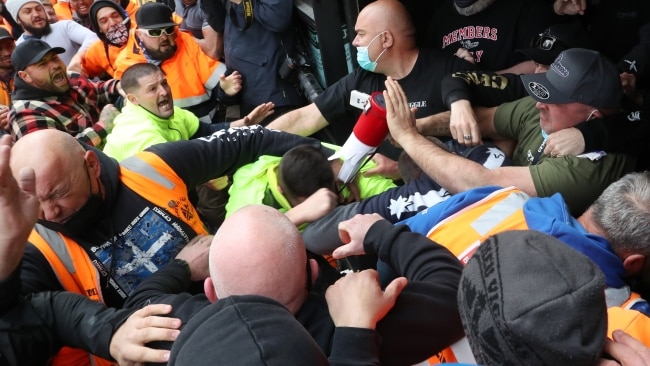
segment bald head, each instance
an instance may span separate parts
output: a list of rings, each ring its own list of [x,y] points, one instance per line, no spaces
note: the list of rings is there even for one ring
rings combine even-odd
[[[222,298],[233,295],[255,294],[272,298],[287,306],[293,313],[301,306],[307,294],[307,260],[305,247],[301,235],[293,223],[283,214],[271,207],[260,205],[250,205],[242,208],[226,219],[215,235],[210,250],[210,274],[217,297]]]
[[[76,139],[67,133],[53,129],[34,131],[26,135],[17,141],[11,149],[10,165],[14,176],[18,177],[22,169],[26,168],[33,169],[35,181],[33,194],[38,197],[42,209],[39,218],[59,223],[64,222],[87,202],[90,193],[100,191],[98,179],[101,170],[97,156],[91,151],[86,151]]]
[[[407,10],[401,2],[397,0],[377,0],[366,5],[360,12],[357,18],[357,23],[355,28],[364,27],[371,33],[377,33],[383,31],[390,31],[398,40],[414,46],[415,42],[415,30],[409,14]]]
[[[83,157],[85,151],[75,138],[65,132],[53,129],[46,129],[33,132],[26,135],[18,140],[12,148],[11,159],[12,174],[16,175],[18,170],[23,167],[32,167],[37,173],[37,180],[39,171],[43,172],[53,169],[66,169],[66,167],[75,164],[79,164]]]

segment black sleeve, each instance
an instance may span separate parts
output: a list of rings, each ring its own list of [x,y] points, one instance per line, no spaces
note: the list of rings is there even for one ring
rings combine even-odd
[[[639,75],[640,76],[647,76],[650,69],[650,23],[645,23],[639,30],[639,43],[632,48],[618,63],[617,65],[620,71]]]
[[[141,282],[126,300],[123,308],[139,308],[149,303],[169,303],[169,301],[165,301],[164,297],[169,294],[179,294],[189,290],[191,282],[191,274],[186,263],[182,260],[174,259],[166,266],[153,274]]]
[[[622,113],[602,118],[598,118],[581,123],[575,127],[582,133],[585,141],[585,151],[603,150],[608,152],[629,154],[639,156],[647,153],[645,145],[650,137],[650,122],[644,119],[646,113],[642,111],[638,111],[625,114]]]
[[[317,139],[303,137],[279,131],[266,129],[260,126],[251,126],[221,130],[207,137],[190,140],[170,142],[149,147],[144,151],[150,151],[161,157],[183,180],[187,186],[191,188],[215,178],[232,174],[240,167],[254,161],[262,155],[269,155],[280,156],[293,147],[302,144],[307,144],[320,148],[320,143]]]
[[[32,306],[41,314],[51,311],[51,316],[53,320],[52,328],[56,331],[57,337],[63,345],[82,349],[106,359],[111,359],[110,350],[110,343],[113,333],[134,310],[124,309],[107,308],[104,304],[93,301],[79,294],[68,292],[46,292],[33,295],[31,299]]]
[[[357,85],[357,90],[369,94],[375,91],[385,89],[378,82],[374,83],[371,80],[366,83],[362,81],[363,73],[356,68],[353,72],[343,77],[334,83],[325,88],[323,92],[316,97],[313,102],[329,124],[340,124],[345,125],[351,121],[355,121],[357,117],[361,114],[361,110],[349,105],[350,93]]]
[[[191,283],[191,276],[187,265],[184,261],[175,259],[166,266],[153,274],[143,281],[133,292],[128,298],[124,306],[126,308],[140,308],[149,304],[168,304],[172,306],[172,312],[167,316],[179,318],[184,325],[197,313],[210,304],[210,303],[205,295],[192,295],[186,292],[189,288]],[[148,345],[153,348],[170,350],[173,342],[160,342],[156,341]]]
[[[202,137],[206,137],[220,130],[228,129],[230,126],[230,122],[221,122],[219,123],[214,123],[210,124],[204,123],[199,123],[199,127],[195,133],[195,134],[190,137],[190,139],[194,139]]]
[[[0,282],[0,365],[46,365],[48,361],[62,346],[46,320],[47,313],[42,315],[32,307],[29,301],[19,295],[21,286],[20,277],[20,269],[16,269],[5,281]]]
[[[481,71],[469,71],[465,72],[456,72],[443,78],[441,82],[441,90],[443,101],[447,108],[451,108],[451,103],[461,99],[468,100],[474,105],[478,106],[489,107],[497,106],[503,103],[519,99],[527,95],[523,85],[518,75],[514,74],[497,74],[493,72]]]
[[[17,296],[20,285],[20,270],[16,270],[10,278],[0,284],[0,291],[2,310],[0,314],[0,365],[44,365],[48,363],[48,359],[58,352],[63,345],[80,348],[104,358],[111,358],[109,350],[110,341],[117,324],[121,323],[129,315],[131,311],[111,309],[102,304],[75,293],[59,291],[55,292],[47,291],[23,297]],[[11,308],[5,308],[6,304],[11,304]]]
[[[341,327],[336,327],[333,335],[331,352],[328,358],[330,366],[377,366],[381,365],[379,358],[379,349],[381,342],[381,337],[375,330],[363,328]]]
[[[222,0],[199,0],[198,2],[201,10],[206,14],[208,23],[215,31],[220,32],[224,31],[226,11],[224,6]]]
[[[447,249],[419,234],[410,232],[407,227],[402,225],[394,226],[382,219],[371,227],[364,240],[364,248],[367,254],[376,254],[380,259],[388,264],[398,273],[408,279],[408,284],[399,296],[394,307],[377,325],[377,331],[384,337],[379,357],[388,364],[415,364],[440,351],[462,337],[463,331],[456,299],[457,290],[462,268],[461,264]]]
[[[14,270],[10,276],[5,280],[0,282],[0,316],[4,316],[15,304],[19,297],[20,293],[20,279],[19,270]]]
[[[213,95],[216,99],[217,102],[227,105],[235,105],[241,103],[241,92],[234,95],[229,95],[221,88],[221,84],[219,82],[213,89]],[[234,70],[229,69],[223,74],[227,76],[231,74]]]
[[[28,244],[25,249],[21,264],[21,278],[22,286],[21,293],[26,294],[44,291],[51,291],[64,290],[50,264],[41,252],[33,244]]]

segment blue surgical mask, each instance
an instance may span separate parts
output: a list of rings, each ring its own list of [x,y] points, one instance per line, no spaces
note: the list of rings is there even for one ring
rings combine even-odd
[[[548,139],[548,134],[545,132],[547,131],[541,130],[541,133],[545,141],[546,140]]]
[[[361,68],[374,73],[378,61],[387,49],[383,49],[383,50],[380,54],[375,61],[371,61],[369,56],[368,49],[374,40],[382,34],[384,33],[383,31],[373,38],[367,46],[363,47],[357,47],[357,62]]]

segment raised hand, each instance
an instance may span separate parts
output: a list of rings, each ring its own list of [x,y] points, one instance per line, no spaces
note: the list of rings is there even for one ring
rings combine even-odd
[[[29,234],[36,222],[40,205],[38,199],[33,193],[35,189],[35,174],[32,168],[22,168],[18,174],[18,182],[14,177],[10,168],[10,157],[13,138],[6,134],[0,140],[0,281],[5,279],[19,266]]]

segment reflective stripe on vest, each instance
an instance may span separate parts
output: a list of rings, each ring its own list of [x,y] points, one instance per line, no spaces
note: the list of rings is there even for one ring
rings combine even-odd
[[[30,235],[29,240],[33,245],[37,247],[48,261],[62,286],[65,290],[81,294],[95,301],[103,302],[99,281],[99,277],[97,272],[85,250],[74,241],[54,231],[48,229],[37,223]]]
[[[194,95],[186,95],[186,93],[179,93],[178,98],[174,96],[174,104],[179,107],[186,109],[186,108],[200,104],[212,98],[207,90],[201,93],[198,92],[198,87],[195,87]],[[227,69],[224,63],[219,63],[219,64],[210,76],[209,79],[202,83],[202,87],[214,93],[217,91],[212,89],[218,85],[220,79],[220,75],[225,74]],[[193,86],[189,80],[185,87],[180,89],[185,92],[188,87]],[[200,82],[195,81],[196,85]]]
[[[208,233],[196,210],[187,198],[187,188],[183,181],[177,177],[175,172],[156,154],[149,152],[141,152],[120,162],[120,181],[146,200],[164,209],[172,215],[182,220],[198,234],[204,234]]]
[[[511,230],[524,230],[528,228],[523,212],[523,207],[529,196],[515,187],[508,187],[496,191],[484,198],[466,207],[441,221],[430,230],[426,236],[430,239],[440,244],[448,249],[465,265],[474,252],[482,242],[490,236],[500,232]]]
[[[29,241],[41,252],[48,261],[62,286],[65,290],[83,295],[95,301],[102,302],[101,289],[97,272],[85,250],[74,241],[37,223],[29,236]],[[83,350],[67,347],[63,347],[51,360],[51,365],[60,365],[85,366],[90,365],[103,366],[114,365],[110,361],[91,355]]]

